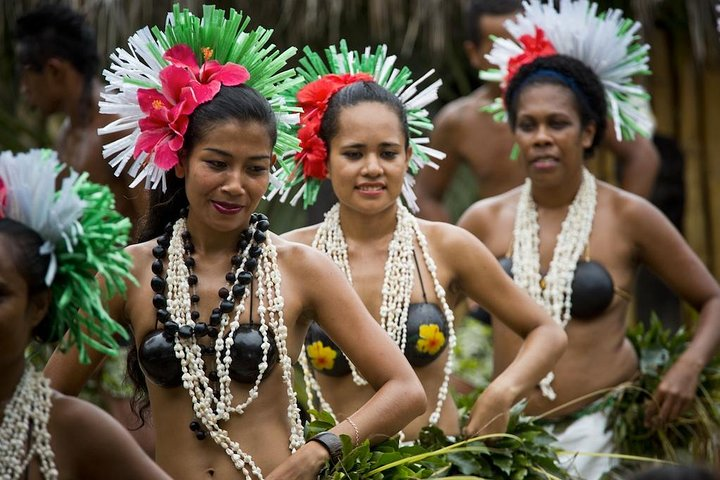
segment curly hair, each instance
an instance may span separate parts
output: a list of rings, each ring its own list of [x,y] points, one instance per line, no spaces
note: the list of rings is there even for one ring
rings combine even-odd
[[[70,63],[83,79],[83,95],[81,99],[87,118],[93,106],[90,95],[90,87],[98,71],[99,61],[95,31],[86,21],[83,15],[69,7],[61,4],[45,4],[19,18],[16,23],[15,39],[17,43],[17,61],[20,66],[27,67],[35,71],[42,71],[46,63],[52,58],[62,59]]]
[[[591,146],[584,151],[584,158],[590,158],[597,147],[603,140],[607,126],[607,103],[603,86],[597,75],[581,61],[565,55],[554,55],[537,58],[532,62],[522,66],[517,73],[511,80],[505,92],[505,102],[510,128],[515,131],[517,119],[518,104],[521,92],[529,86],[550,84],[562,86],[572,92],[580,119],[582,128],[594,123],[596,131]]]
[[[488,15],[496,16],[505,15],[509,15],[518,12],[522,9],[522,0],[470,0],[466,5],[464,13],[465,34],[466,40],[470,41],[477,45],[479,45],[485,36],[481,30],[480,23],[481,16]]]

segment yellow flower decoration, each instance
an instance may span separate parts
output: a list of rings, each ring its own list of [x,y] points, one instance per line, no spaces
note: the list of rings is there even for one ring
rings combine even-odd
[[[445,344],[445,335],[436,324],[424,324],[419,326],[419,333],[420,339],[417,340],[416,347],[417,351],[433,355],[437,353]]]
[[[314,369],[319,370],[331,370],[334,366],[334,364],[337,353],[333,348],[326,346],[319,340],[308,346],[306,350]]]

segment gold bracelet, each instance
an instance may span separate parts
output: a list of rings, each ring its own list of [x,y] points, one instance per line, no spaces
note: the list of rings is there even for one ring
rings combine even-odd
[[[358,428],[354,421],[350,418],[352,417],[347,417],[346,419],[349,424],[353,427],[355,435],[355,446],[359,445],[360,441],[360,437]]]

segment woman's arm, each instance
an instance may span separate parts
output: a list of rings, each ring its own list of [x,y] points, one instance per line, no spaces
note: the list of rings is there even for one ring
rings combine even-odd
[[[667,283],[670,288],[699,312],[697,327],[689,346],[667,373],[655,393],[655,401],[649,406],[646,416],[648,423],[671,421],[677,418],[695,397],[699,374],[716,352],[720,343],[720,287],[702,262],[666,217],[647,201],[630,197],[625,214],[627,219],[623,224],[628,226],[626,234],[631,236],[636,246],[638,259]]]
[[[447,224],[442,227],[442,259],[452,268],[457,286],[470,298],[479,303],[498,319],[525,340],[512,363],[494,379],[475,403],[466,432],[470,434],[504,431],[507,425],[507,414],[511,406],[537,385],[553,367],[566,348],[567,340],[565,333],[537,303],[513,283],[484,244],[467,231]]]
[[[357,367],[360,373],[377,392],[360,409],[351,415],[355,428],[347,419],[330,430],[337,435],[348,435],[351,439],[382,441],[395,434],[414,419],[426,410],[426,398],[422,386],[403,354],[369,313],[341,271],[325,255],[308,247],[299,247],[294,255],[296,260],[293,287],[300,289],[308,309],[319,324]],[[268,480],[314,478],[320,468],[328,458],[327,452],[317,442],[309,442],[287,461],[274,470]],[[304,470],[304,475],[299,474],[294,470]]]

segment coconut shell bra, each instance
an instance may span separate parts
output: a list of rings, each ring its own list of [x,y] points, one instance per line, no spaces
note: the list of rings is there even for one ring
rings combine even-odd
[[[163,235],[152,253],[156,258],[152,268],[155,275],[151,286],[154,291],[153,304],[156,310],[156,328],[144,337],[138,350],[138,358],[140,366],[145,375],[152,383],[165,388],[174,388],[182,385],[182,371],[181,364],[175,353],[176,335],[182,338],[206,338],[207,342],[199,343],[209,379],[213,384],[219,380],[214,366],[216,359],[215,340],[219,334],[221,315],[231,313],[235,307],[235,300],[231,301],[226,298],[230,293],[227,288],[222,288],[218,293],[221,299],[219,306],[212,311],[208,322],[199,321],[199,312],[192,311],[193,319],[197,321],[194,328],[188,325],[180,326],[171,317],[167,309],[167,301],[162,293],[166,287],[161,275],[163,268],[163,260],[168,240]],[[252,321],[239,325],[234,332],[230,353],[229,378],[241,383],[253,383],[257,380],[263,356],[263,336],[260,322]],[[253,272],[257,267],[257,259],[262,254],[259,246],[251,246],[245,266],[248,270],[240,273],[237,278],[233,273],[227,273],[226,280],[232,284],[232,297],[237,300],[241,299],[246,288],[250,289],[250,304],[249,309],[251,320],[253,312]],[[278,352],[273,331],[268,328],[267,333],[269,346],[263,378],[266,378],[278,361]],[[255,219],[264,230],[255,233],[256,239],[264,240],[267,218],[259,216],[260,220]],[[244,231],[240,245],[242,251],[250,239]],[[192,274],[188,278],[188,285],[197,284],[197,277]],[[236,256],[232,259],[233,266],[239,266],[243,258]],[[189,268],[194,265],[194,260],[190,256],[184,260]],[[191,298],[192,305],[197,305],[199,297],[194,293]],[[190,244],[190,236],[187,231],[186,240]],[[192,254],[194,247],[186,245]]]
[[[414,367],[422,367],[428,365],[441,355],[445,349],[449,332],[448,325],[445,317],[438,305],[427,302],[426,294],[422,280],[419,275],[424,302],[418,303],[411,303],[408,308],[406,328],[406,342],[404,354],[410,364]],[[305,340],[305,347],[310,365],[318,372],[331,376],[339,377],[351,374],[351,368],[347,359],[340,349],[316,322],[312,322]]]

